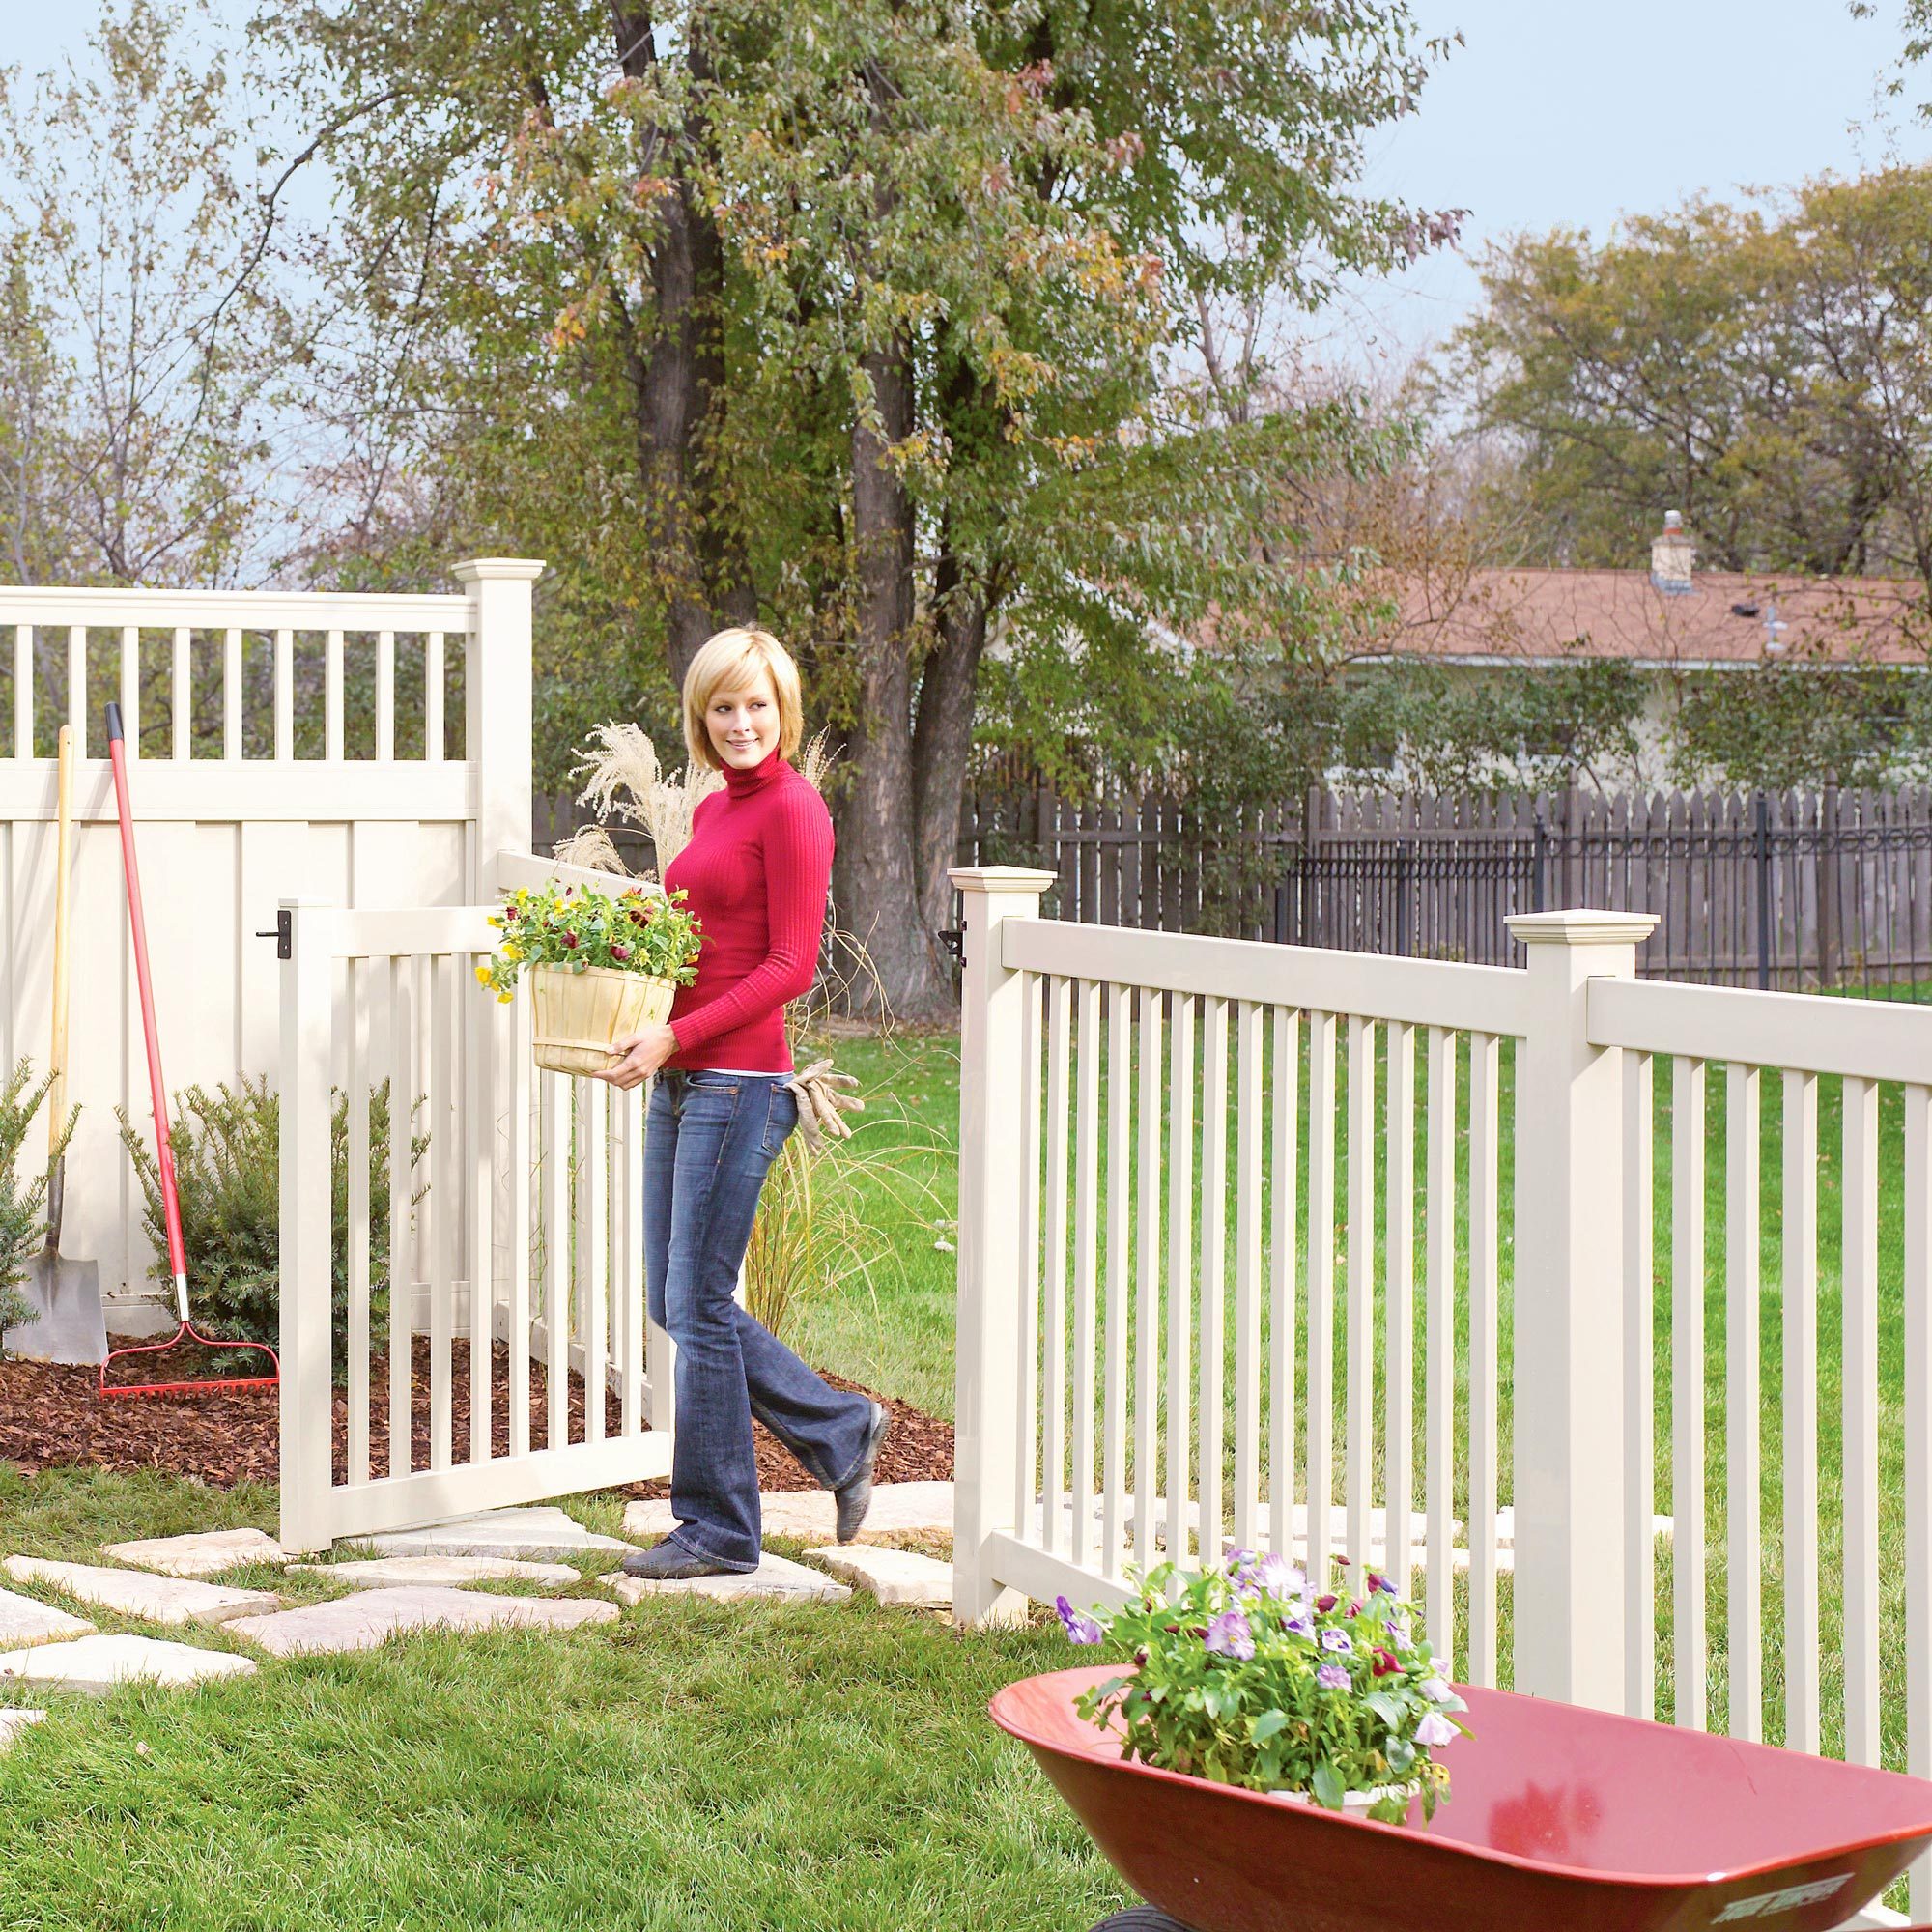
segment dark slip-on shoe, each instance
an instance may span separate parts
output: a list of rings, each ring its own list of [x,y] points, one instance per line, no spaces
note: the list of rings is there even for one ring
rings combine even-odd
[[[834,1492],[837,1508],[836,1524],[837,1541],[840,1544],[851,1543],[860,1531],[870,1504],[875,1465],[891,1423],[890,1412],[883,1404],[873,1403],[874,1414],[858,1467],[845,1483]]]

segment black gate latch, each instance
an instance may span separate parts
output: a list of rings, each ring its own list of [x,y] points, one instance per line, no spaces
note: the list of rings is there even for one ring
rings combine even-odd
[[[276,957],[283,962],[292,958],[292,913],[288,908],[277,910],[275,927],[268,929],[257,930],[253,936],[276,939]]]
[[[934,935],[958,965],[964,969],[963,928],[935,929]]]

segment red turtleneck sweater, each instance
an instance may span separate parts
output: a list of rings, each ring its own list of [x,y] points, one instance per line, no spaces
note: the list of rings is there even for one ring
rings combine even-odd
[[[724,768],[724,788],[708,796],[696,810],[691,840],[664,874],[666,888],[686,891],[688,907],[700,920],[703,937],[695,984],[678,989],[669,1019],[679,1048],[665,1064],[676,1069],[718,1067],[781,1073],[793,1070],[782,1009],[812,985],[826,912],[835,839],[830,815],[817,791],[775,751],[755,769]]]

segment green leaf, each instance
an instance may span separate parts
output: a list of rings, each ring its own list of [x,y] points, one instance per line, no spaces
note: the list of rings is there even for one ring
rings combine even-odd
[[[1278,1709],[1265,1711],[1254,1721],[1250,1733],[1253,1743],[1262,1745],[1287,1727],[1290,1721],[1289,1715]]]
[[[1342,1808],[1344,1794],[1343,1783],[1332,1763],[1324,1758],[1317,1761],[1314,1769],[1313,1786],[1316,1799],[1323,1807],[1338,1810]]]
[[[1371,1693],[1362,1700],[1366,1708],[1379,1718],[1392,1730],[1400,1728],[1404,1720],[1404,1713],[1397,1701],[1385,1692],[1377,1691]]]

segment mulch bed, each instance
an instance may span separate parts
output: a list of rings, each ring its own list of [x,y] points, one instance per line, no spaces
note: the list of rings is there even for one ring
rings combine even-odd
[[[272,1484],[279,1478],[279,1396],[273,1387],[109,1399],[99,1396],[98,1370],[27,1361],[0,1361],[0,1458],[32,1470],[71,1463],[124,1470],[155,1468],[226,1489],[244,1479]],[[885,1481],[950,1479],[953,1473],[952,1426],[890,1398],[881,1398],[893,1411],[894,1425],[881,1455],[877,1477]],[[183,1348],[159,1361],[136,1357],[135,1368],[150,1378],[157,1366],[173,1378],[254,1373],[262,1365],[254,1357]],[[412,1466],[427,1467],[429,1452],[429,1340],[412,1337]],[[810,1489],[814,1483],[777,1440],[753,1425],[760,1487],[770,1492]],[[470,1414],[468,1343],[452,1341],[452,1462],[469,1461]],[[387,1358],[371,1360],[371,1462],[378,1476],[388,1468]],[[493,1350],[491,1417],[494,1454],[508,1455],[508,1349],[499,1343]],[[529,1371],[530,1440],[538,1448],[547,1443],[547,1404],[544,1366],[532,1361]],[[347,1397],[335,1391],[333,1438],[336,1480],[346,1470]],[[581,1376],[570,1375],[569,1439],[582,1439],[584,1391]],[[668,1492],[667,1482],[628,1485],[622,1493],[639,1498]],[[606,1432],[614,1435],[620,1427],[620,1404],[614,1393],[607,1398]],[[837,1388],[859,1386],[828,1375]]]

